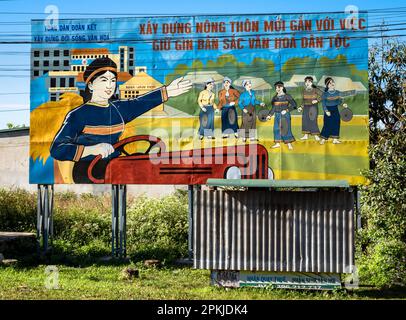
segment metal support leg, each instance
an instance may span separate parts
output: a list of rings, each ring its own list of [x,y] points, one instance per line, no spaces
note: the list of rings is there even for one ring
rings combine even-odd
[[[112,185],[112,256],[121,258],[126,257],[126,185]]]
[[[49,246],[50,240],[52,245],[53,229],[53,209],[54,189],[54,185],[38,185],[37,216],[37,235],[38,249],[39,253],[45,253],[49,250]]]
[[[189,260],[193,260],[193,249],[194,251],[193,244],[193,212],[194,204],[193,200],[194,196],[194,189],[193,185],[189,185],[188,188],[188,252]]]
[[[49,215],[49,208],[48,187],[46,184],[45,188],[45,192],[43,194],[43,220],[43,230],[42,228],[43,234],[43,248],[46,253],[48,247],[49,229],[49,218],[48,213]]]
[[[112,256],[117,258],[118,254],[118,248],[119,244],[118,239],[118,224],[119,220],[118,207],[119,196],[118,198],[119,189],[119,185],[112,185]]]
[[[356,227],[357,225],[357,230],[360,230],[362,227],[361,213],[360,202],[360,192],[358,188],[355,188],[355,192],[356,206],[356,218],[357,222]]]
[[[119,199],[120,197],[119,206],[119,211],[120,215],[119,219],[120,231],[120,256],[121,258],[126,257],[126,185],[120,185],[119,188]]]
[[[36,232],[38,247],[38,251],[40,251],[40,239],[42,232],[42,219],[43,215],[42,198],[42,190],[41,185],[37,185],[37,223],[36,228],[37,232]]]

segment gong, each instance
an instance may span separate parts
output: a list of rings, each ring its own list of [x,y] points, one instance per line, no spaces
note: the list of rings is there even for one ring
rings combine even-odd
[[[317,106],[310,106],[308,113],[309,117],[310,120],[312,121],[316,120],[318,112]]]
[[[350,121],[353,117],[353,113],[352,110],[347,107],[348,108],[344,108],[340,113],[340,116],[342,120],[342,121],[346,122]]]
[[[208,123],[208,116],[207,114],[203,114],[201,120],[202,125],[203,127],[207,127]]]
[[[270,113],[270,111],[268,110],[260,110],[258,113],[258,120],[262,122],[266,122],[267,120],[267,118]]]
[[[287,121],[286,117],[282,116],[280,122],[280,128],[281,134],[282,136],[286,136],[288,133],[288,119]]]
[[[236,113],[234,109],[229,109],[228,112],[228,118],[229,122],[231,125],[235,124],[236,120]]]

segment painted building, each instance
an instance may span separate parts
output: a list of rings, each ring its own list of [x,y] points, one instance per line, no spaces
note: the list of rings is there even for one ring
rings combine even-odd
[[[73,49],[71,52],[71,66],[70,64],[71,71],[80,72],[84,72],[86,68],[94,59],[106,57],[110,57],[110,51],[106,48],[86,48],[82,49]]]
[[[311,76],[313,79],[313,83],[316,84],[317,82],[317,78],[315,75],[303,74],[294,74],[288,82],[290,84],[294,84],[297,86],[304,86],[304,80],[307,76]],[[285,86],[286,88],[286,84],[285,82]]]
[[[149,92],[162,86],[163,84],[158,81],[146,73],[144,72],[139,72],[126,82],[120,85],[119,86],[119,95],[120,99],[132,99]],[[161,104],[149,112],[144,115],[151,115],[158,114],[164,112],[164,104]]]
[[[216,85],[216,89],[219,85],[221,87],[224,76],[215,71],[197,71],[195,72],[189,72],[185,75],[184,79],[186,80],[190,80],[192,82],[193,86],[200,88],[203,86],[204,88],[204,85],[207,80],[207,79],[212,78]]]
[[[71,71],[50,71],[48,74],[48,88],[49,93],[50,101],[55,101],[59,100],[61,95],[67,92],[70,92],[80,94],[79,89],[76,85],[76,79],[79,72]]]
[[[364,93],[364,94],[368,92],[367,88],[359,81],[355,81],[357,82],[353,82],[353,84],[357,93]]]
[[[245,80],[250,80],[252,85],[252,89],[256,91],[257,92],[257,96],[260,100],[264,101],[265,97],[266,97],[270,98],[273,87],[272,85],[265,81],[265,79],[257,77],[249,76],[240,76],[240,77],[233,81],[233,86],[241,92],[245,90],[242,85],[242,81]]]
[[[36,78],[45,75],[47,75],[49,71],[70,71],[70,49],[66,48],[51,49],[49,48],[36,48],[31,50],[31,78]]]
[[[127,81],[135,74],[140,71],[146,71],[146,67],[135,67],[135,51],[134,47],[120,46],[117,53],[112,53],[108,48],[98,48],[64,49],[32,49],[31,54],[31,77],[34,78],[43,76],[47,77],[46,80],[49,90],[49,101],[55,101],[59,100],[61,95],[66,92],[73,92],[78,94],[85,89],[85,85],[83,81],[83,73],[88,65],[95,59],[104,57],[108,57],[114,61],[117,65],[118,71],[118,85]]]
[[[353,82],[351,78],[347,77],[331,76],[334,80],[336,85],[336,89],[340,91],[341,91],[342,95],[345,96],[350,96],[355,95],[358,93],[365,93],[367,90],[364,85],[360,82]],[[325,79],[330,76],[323,76],[317,84],[319,88],[324,90],[325,86]]]
[[[120,46],[117,53],[112,52],[106,48],[93,48],[73,49],[71,52],[71,70],[73,71],[84,72],[86,68],[93,60],[98,58],[107,57],[113,60],[117,65],[117,70],[120,72],[127,72],[132,75],[136,74],[135,73],[135,52],[134,47]]]
[[[147,67],[145,66],[136,66],[135,69],[135,74],[140,73],[138,72],[143,72],[147,73]]]
[[[131,73],[129,74],[133,75],[135,74],[135,51],[134,47],[120,46],[118,56],[115,54],[112,55],[112,59],[116,62],[119,69],[119,71]]]

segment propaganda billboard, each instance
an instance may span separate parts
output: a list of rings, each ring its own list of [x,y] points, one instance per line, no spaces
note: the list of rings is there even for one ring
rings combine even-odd
[[[360,172],[368,167],[368,47],[366,14],[321,13],[307,14],[176,16],[141,17],[104,19],[32,20],[30,135],[30,184],[205,184],[208,178],[335,180],[346,180],[352,185],[366,183]]]

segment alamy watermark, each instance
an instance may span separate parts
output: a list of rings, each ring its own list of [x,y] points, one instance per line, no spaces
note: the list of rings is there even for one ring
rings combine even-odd
[[[51,290],[59,289],[59,271],[57,267],[57,266],[52,265],[45,267],[45,280],[44,284],[46,289]]]
[[[343,284],[346,289],[358,289],[359,287],[359,275],[358,268],[354,265],[349,265],[351,266],[347,266],[344,268],[343,279]]]

